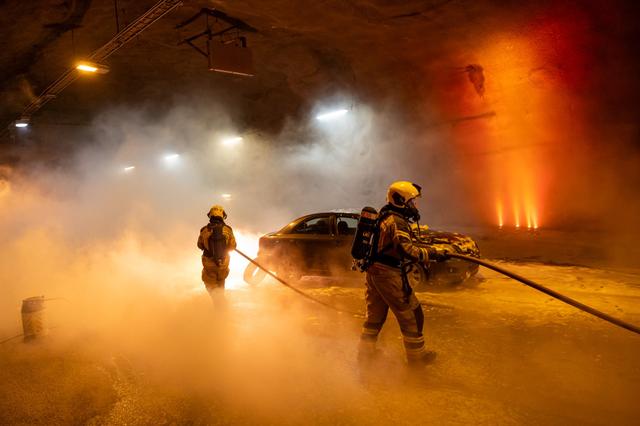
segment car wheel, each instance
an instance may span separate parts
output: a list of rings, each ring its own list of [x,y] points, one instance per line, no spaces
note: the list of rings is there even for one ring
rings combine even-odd
[[[285,268],[278,271],[278,275],[284,280],[288,282],[295,282],[299,281],[302,277],[302,275],[296,269],[292,268]]]
[[[243,278],[246,283],[252,285],[256,285],[260,283],[264,279],[266,275],[265,271],[254,264],[250,262],[245,269],[243,274]]]
[[[451,289],[459,286],[463,284],[471,275],[471,271],[466,271],[462,272],[459,272],[455,274],[448,275],[444,275],[440,276],[433,280],[435,287],[442,289]]]
[[[414,265],[408,273],[407,277],[412,288],[416,291],[425,291],[428,287],[428,281],[427,276],[424,270],[424,268],[418,265]]]
[[[276,268],[277,275],[284,280],[288,282],[290,281],[293,282],[299,281],[301,279],[302,275],[298,266],[295,260],[290,258],[284,258]]]

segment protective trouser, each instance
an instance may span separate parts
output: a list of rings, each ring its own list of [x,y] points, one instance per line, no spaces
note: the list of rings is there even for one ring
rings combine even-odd
[[[409,362],[420,360],[426,354],[423,334],[424,316],[420,303],[412,291],[408,296],[403,288],[401,269],[375,263],[366,272],[366,293],[367,317],[363,327],[360,346],[360,351],[372,350],[390,309],[396,317],[402,332],[406,355]]]
[[[212,258],[206,256],[202,256],[202,262],[203,266],[202,273],[202,279],[208,291],[210,292],[216,289],[224,289],[226,279],[229,274],[229,260],[228,256],[219,266]]]

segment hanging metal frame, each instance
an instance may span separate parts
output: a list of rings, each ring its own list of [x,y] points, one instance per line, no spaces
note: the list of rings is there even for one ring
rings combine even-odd
[[[202,16],[205,16],[205,30],[182,40],[177,45],[187,44],[200,54],[210,59],[210,43],[214,37],[221,37],[222,43],[226,44],[239,42],[242,47],[247,47],[246,38],[240,34],[243,31],[254,33],[258,31],[257,30],[239,19],[232,17],[221,11],[214,9],[202,8],[198,13],[180,24],[176,26],[176,30],[182,28],[192,23]],[[193,43],[202,37],[206,37],[206,50]],[[216,31],[213,27],[221,22],[227,25],[223,28]],[[226,40],[225,39],[230,33],[234,34]],[[210,18],[214,18],[212,23]]]

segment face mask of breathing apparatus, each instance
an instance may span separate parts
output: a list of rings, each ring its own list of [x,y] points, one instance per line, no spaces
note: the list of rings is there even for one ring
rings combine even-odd
[[[414,201],[416,199],[412,199],[405,203],[404,214],[407,219],[413,222],[418,222],[420,219],[420,215]]]

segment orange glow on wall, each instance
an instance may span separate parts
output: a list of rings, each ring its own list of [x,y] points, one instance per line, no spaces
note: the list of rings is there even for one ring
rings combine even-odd
[[[476,199],[470,208],[478,221],[512,227],[535,229],[562,220],[566,215],[566,198],[562,197],[576,181],[589,151],[583,146],[589,140],[587,110],[576,93],[590,86],[592,55],[589,50],[591,25],[579,9],[559,10],[551,7],[518,28],[490,33],[473,45],[467,45],[447,58],[451,65],[445,68],[435,85],[440,89],[435,95],[439,113],[451,126],[445,130],[463,177],[463,183],[470,198]],[[470,63],[482,68],[484,89],[481,93],[473,85],[467,69]],[[498,205],[503,205],[503,214],[497,213]]]
[[[487,95],[485,101],[496,113],[495,117],[485,123],[485,145],[494,153],[486,158],[486,165],[492,176],[491,182],[500,188],[500,195],[502,199],[510,200],[513,205],[513,225],[517,228],[526,225],[529,230],[533,227],[533,211],[541,196],[542,189],[538,183],[540,175],[544,172],[540,164],[541,156],[536,146],[535,139],[545,125],[537,121],[530,111],[543,109],[545,101],[537,90],[531,90],[529,82],[523,78],[527,71],[535,67],[536,59],[535,54],[527,39],[510,37],[498,37],[488,44],[485,54],[485,68],[490,79],[487,83]]]
[[[498,227],[502,228],[505,226],[512,226],[519,229],[523,223],[523,217],[526,222],[527,229],[538,229],[537,211],[533,203],[527,203],[526,205],[522,205],[518,202],[518,198],[514,198],[514,201],[512,205],[512,209],[511,220],[505,221],[504,207],[501,200],[496,200],[496,218]]]

